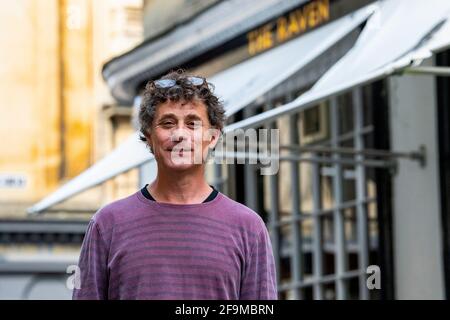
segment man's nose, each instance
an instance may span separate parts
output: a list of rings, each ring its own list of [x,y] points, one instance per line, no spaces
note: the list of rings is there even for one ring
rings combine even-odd
[[[177,142],[184,140],[186,140],[188,137],[188,133],[187,129],[181,126],[179,126],[174,130],[173,131],[171,137],[172,141]]]

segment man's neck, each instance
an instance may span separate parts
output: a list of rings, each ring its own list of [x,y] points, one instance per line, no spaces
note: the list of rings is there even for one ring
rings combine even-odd
[[[202,203],[207,196],[214,190],[209,186],[204,177],[204,168],[198,168],[195,170],[190,170],[187,172],[167,172],[158,169],[158,174],[155,180],[147,186],[149,193],[159,202],[178,204],[191,204]]]

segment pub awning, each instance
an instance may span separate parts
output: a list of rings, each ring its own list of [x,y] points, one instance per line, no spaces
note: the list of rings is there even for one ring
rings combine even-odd
[[[225,130],[243,129],[262,125],[284,115],[294,114],[306,109],[328,98],[394,74],[401,74],[405,72],[413,72],[423,60],[429,58],[435,53],[450,47],[450,1],[434,0],[429,1],[413,0],[408,1],[400,0],[386,0],[380,2],[380,6],[369,20],[352,49],[321,77],[311,89],[289,103],[230,125]],[[439,74],[438,68],[434,68],[435,73]],[[441,75],[446,73],[441,71]]]

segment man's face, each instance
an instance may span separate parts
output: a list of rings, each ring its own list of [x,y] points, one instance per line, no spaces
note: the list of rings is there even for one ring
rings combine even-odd
[[[219,136],[218,131],[211,128],[207,113],[207,109],[204,103],[197,100],[189,102],[181,101],[176,102],[168,101],[160,105],[156,108],[156,112],[148,139],[153,151],[156,160],[158,164],[174,170],[185,170],[191,168],[196,165],[202,165],[207,155],[208,147],[213,148]]]

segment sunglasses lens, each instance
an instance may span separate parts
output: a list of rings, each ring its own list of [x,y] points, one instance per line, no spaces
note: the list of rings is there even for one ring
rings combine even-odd
[[[172,87],[176,85],[176,81],[172,79],[160,79],[154,81],[154,85],[159,88],[168,88]],[[204,83],[204,79],[199,77],[195,77],[191,76],[192,77],[188,77],[187,79],[192,85],[199,86],[203,84]]]
[[[195,77],[189,77],[187,78],[193,85],[198,86],[202,85],[204,83],[204,79],[203,78]]]
[[[154,81],[155,86],[159,88],[168,88],[174,86],[176,83],[176,81],[171,79],[162,79]]]

